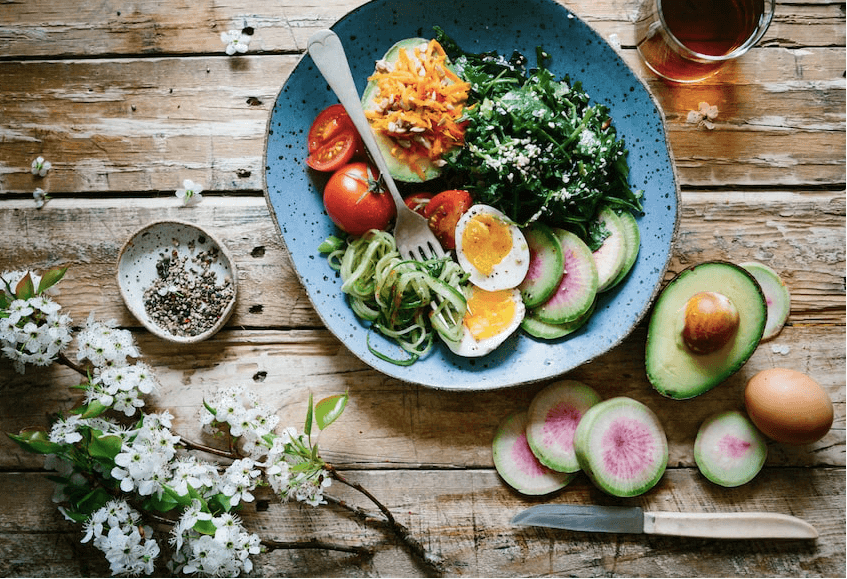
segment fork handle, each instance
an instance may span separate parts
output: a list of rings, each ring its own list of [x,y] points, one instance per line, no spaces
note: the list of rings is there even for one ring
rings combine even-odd
[[[384,157],[378,146],[374,133],[364,113],[361,102],[341,41],[333,31],[327,29],[316,32],[308,41],[308,53],[348,114],[363,140],[365,146],[381,175],[398,208],[405,208],[405,204],[391,175]]]

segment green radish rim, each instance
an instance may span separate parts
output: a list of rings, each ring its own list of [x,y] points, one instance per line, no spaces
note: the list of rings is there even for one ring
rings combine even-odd
[[[528,445],[526,435],[527,411],[517,411],[505,417],[498,426],[493,439],[492,446],[493,462],[498,473],[507,484],[522,494],[537,496],[549,494],[563,488],[575,478],[575,474],[555,472],[538,461]]]
[[[623,267],[615,280],[610,285],[608,289],[618,286],[629,273],[634,265],[640,250],[640,230],[636,219],[629,211],[623,211],[617,214],[621,221],[622,229],[625,238],[626,252]]]
[[[579,422],[587,410],[602,400],[601,396],[592,388],[581,382],[574,380],[563,380],[552,383],[537,393],[531,402],[527,414],[527,440],[531,450],[542,464],[556,471],[574,473],[580,470],[573,445],[574,435]]]
[[[591,252],[587,245],[576,235],[563,229],[553,228],[554,233],[561,244],[564,258],[564,275],[551,297],[541,305],[534,309],[534,315],[542,321],[552,324],[561,324],[571,322],[579,318],[590,309],[596,298],[598,283],[597,269]]]
[[[564,273],[564,259],[561,243],[548,226],[539,223],[535,223],[523,231],[530,250],[530,262],[528,271],[523,281],[518,287],[521,292],[524,303],[527,308],[533,308],[542,304],[555,292]]]
[[[790,314],[791,301],[790,292],[786,284],[776,271],[764,264],[757,262],[747,262],[738,264],[751,273],[759,284],[765,297],[767,309],[767,316],[762,341],[773,339],[781,332]]]
[[[598,273],[598,293],[605,291],[611,287],[624,266],[626,255],[626,241],[620,217],[610,208],[603,206],[598,213],[596,220],[600,225],[609,231],[609,236],[605,238],[601,246],[592,253]]]
[[[735,410],[730,410],[717,413],[707,418],[700,426],[694,443],[694,459],[701,473],[710,481],[724,487],[737,487],[749,482],[763,469],[768,453],[767,440],[743,412]]]
[[[527,312],[521,324],[521,328],[528,334],[536,338],[549,340],[564,337],[575,332],[585,325],[592,315],[596,306],[596,299],[591,307],[581,316],[573,321],[561,324],[552,324],[542,321],[532,312]]]
[[[630,497],[642,494],[654,487],[662,477],[667,466],[668,448],[665,432],[655,413],[642,403],[627,397],[617,397],[595,404],[584,414],[577,428],[574,438],[574,446],[579,465],[596,487],[610,495],[620,497]]]

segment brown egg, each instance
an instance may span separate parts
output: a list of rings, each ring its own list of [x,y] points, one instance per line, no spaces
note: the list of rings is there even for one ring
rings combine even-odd
[[[745,404],[749,417],[764,435],[775,441],[787,444],[798,445],[814,442],[823,437],[829,430],[833,421],[833,405],[826,391],[816,382],[807,375],[791,369],[775,368],[759,372],[748,381],[745,391]]]

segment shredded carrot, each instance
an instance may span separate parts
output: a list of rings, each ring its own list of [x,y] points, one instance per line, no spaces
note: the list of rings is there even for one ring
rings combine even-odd
[[[395,144],[390,154],[409,165],[423,180],[425,161],[438,162],[445,153],[454,147],[462,145],[466,123],[459,120],[471,85],[460,79],[447,65],[447,57],[441,45],[433,38],[426,46],[425,50],[415,46],[412,57],[407,50],[400,50],[398,59],[390,70],[378,70],[367,80],[376,81],[378,90],[374,99],[377,109],[365,111],[374,130],[391,138]]]

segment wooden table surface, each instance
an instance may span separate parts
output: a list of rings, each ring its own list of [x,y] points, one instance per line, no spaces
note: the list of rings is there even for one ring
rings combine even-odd
[[[279,88],[300,59],[309,36],[363,3],[359,0],[233,0],[229,2],[87,0],[30,0],[0,4],[0,271],[70,265],[58,298],[78,326],[91,313],[129,328],[164,386],[152,403],[175,414],[177,431],[199,437],[196,416],[202,397],[221,385],[249,385],[291,425],[301,425],[310,392],[317,398],[350,390],[350,403],[342,418],[322,435],[323,457],[381,499],[450,576],[845,576],[845,3],[826,0],[779,1],[774,21],[763,42],[724,74],[692,86],[667,85],[640,64],[633,43],[634,0],[569,0],[561,2],[607,38],[617,35],[622,56],[650,86],[665,113],[681,186],[681,222],[666,280],[688,265],[711,259],[764,262],[784,276],[793,297],[789,322],[777,339],[762,343],[744,368],[720,387],[694,400],[674,403],[653,392],[644,374],[645,321],[615,350],[567,374],[598,389],[604,397],[627,395],[649,404],[664,424],[670,444],[669,468],[657,487],[640,497],[617,501],[595,489],[583,476],[547,501],[592,504],[621,504],[673,511],[767,510],[800,515],[820,531],[817,541],[723,541],[512,528],[508,521],[519,509],[542,501],[511,492],[494,471],[490,446],[496,423],[509,412],[525,407],[544,383],[482,393],[446,393],[389,379],[361,363],[322,325],[299,283],[263,197],[266,124]],[[122,243],[140,226],[166,217],[204,224],[232,250],[239,270],[239,297],[234,315],[220,334],[198,346],[174,347],[145,332],[122,304],[115,279],[116,259]],[[821,442],[799,448],[772,443],[766,467],[753,482],[731,490],[715,486],[698,474],[691,447],[700,422],[713,411],[740,407],[744,385],[756,371],[778,366],[807,372],[827,390],[835,405],[835,423]],[[241,511],[248,528],[268,539],[283,541],[318,539],[371,548],[371,557],[319,550],[276,550],[254,557],[256,576],[421,576],[429,573],[378,520],[359,520],[334,504],[319,508],[281,503],[269,495]],[[42,460],[1,437],[0,452],[0,574],[4,576],[107,576],[108,564],[55,509]],[[0,361],[0,430],[48,427],[50,414],[69,409],[78,401],[76,374],[58,365],[16,374],[6,359]],[[253,27],[249,53],[226,57],[220,31]],[[204,200],[194,207],[182,208],[173,193],[186,177],[206,186]],[[712,131],[686,120],[702,100],[719,108]],[[374,513],[370,503],[336,483],[329,491]],[[45,178],[34,178],[29,165],[39,155],[54,164]],[[40,186],[51,198],[42,209],[36,208],[32,194]]]

